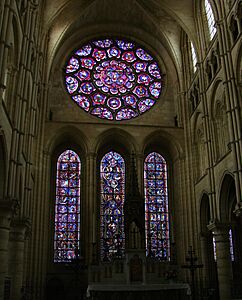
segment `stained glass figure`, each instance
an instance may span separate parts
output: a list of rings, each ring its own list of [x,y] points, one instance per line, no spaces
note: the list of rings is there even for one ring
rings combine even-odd
[[[101,192],[100,221],[101,250],[101,261],[110,261],[114,258],[122,258],[124,255],[125,245],[124,222],[124,215],[123,210],[125,194],[125,164],[124,160],[120,154],[113,151],[111,151],[102,158],[100,168]]]
[[[145,211],[146,244],[146,255],[149,257],[160,260],[169,260],[170,258],[169,224],[168,199],[167,178],[167,165],[165,160],[159,153],[153,152],[146,157],[144,165]]]
[[[76,103],[85,111],[102,119],[113,120],[126,120],[131,119],[140,115],[147,111],[155,105],[159,99],[164,83],[164,78],[158,65],[153,56],[134,42],[118,39],[100,39],[91,41],[81,47],[72,54],[66,66],[65,73],[65,83],[68,92]]]
[[[56,190],[55,213],[55,222],[54,245],[54,262],[71,262],[75,257],[75,252],[79,249],[80,227],[80,184],[81,164],[79,156],[72,150],[65,150],[59,157],[57,163]]]

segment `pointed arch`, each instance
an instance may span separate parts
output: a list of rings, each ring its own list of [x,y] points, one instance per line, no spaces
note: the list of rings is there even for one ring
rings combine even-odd
[[[167,164],[164,158],[157,152],[150,152],[146,157],[144,163],[144,182],[145,204],[145,218],[146,240],[146,255],[149,257],[155,258],[159,260],[170,260],[170,243],[169,220],[168,197],[167,174]]]
[[[220,215],[220,219],[222,223],[226,223],[231,222],[231,215],[234,203],[236,198],[235,187],[235,183],[234,179],[232,175],[228,173],[225,173],[221,182],[221,185],[219,193],[219,204],[220,212],[219,210]]]
[[[214,134],[214,138],[216,154],[216,158],[217,160],[227,153],[228,149],[229,140],[228,133],[228,128],[226,110],[224,98],[224,95],[222,95],[222,99],[217,100],[214,104],[214,113],[212,121],[213,121]]]
[[[202,123],[198,125],[198,126],[196,129],[196,144],[195,142],[196,155],[195,160],[196,158],[197,166],[196,171],[197,171],[196,175],[196,179],[198,180],[207,173],[206,172],[206,171],[208,164],[206,153],[205,135],[204,130],[204,124]]]
[[[209,197],[207,193],[204,192],[201,199],[200,210],[200,222],[201,232],[205,232],[209,229],[207,229],[207,225],[209,224],[211,218],[210,211]]]
[[[209,32],[210,39],[211,41],[214,37],[217,31],[217,30],[215,26],[215,20],[213,11],[209,0],[205,0],[204,3],[205,10],[207,21],[208,28]]]
[[[191,51],[192,63],[193,67],[193,71],[196,72],[197,68],[197,64],[198,60],[197,61],[197,56],[194,45],[192,41],[190,41]]]
[[[55,223],[54,246],[54,262],[70,262],[77,257],[80,246],[79,244],[80,240],[80,186],[81,164],[81,160],[77,153],[70,149],[67,149],[60,154],[57,161],[56,170],[56,187],[55,210]]]
[[[239,27],[236,19],[234,15],[232,15],[231,19],[230,17],[229,27],[232,40],[232,43],[234,43],[237,39],[239,35]]]
[[[3,136],[0,132],[0,199],[3,199],[4,197],[5,182],[6,176],[6,159],[5,146],[5,142]]]
[[[220,214],[221,222],[225,224],[230,224],[229,234],[230,246],[230,253],[231,261],[234,261],[234,239],[236,228],[235,223],[236,225],[237,221],[234,212],[236,204],[236,199],[235,182],[233,176],[227,173],[226,173],[223,178],[221,186],[220,195]],[[238,232],[236,232],[237,236]]]
[[[203,265],[203,272],[205,288],[208,289],[213,289],[216,294],[218,289],[217,282],[217,271],[215,257],[216,253],[215,252],[215,241],[212,232],[208,230],[208,226],[211,220],[211,216],[210,211],[211,210],[210,205],[209,197],[207,192],[203,192],[200,204],[200,226],[201,230],[200,237],[201,249],[201,253]]]
[[[220,216],[221,222],[225,224],[229,224],[228,232],[229,244],[230,258],[232,266],[233,280],[233,284],[235,289],[239,287],[241,284],[242,277],[241,273],[242,261],[242,246],[241,227],[242,223],[241,218],[236,217],[234,212],[236,205],[236,190],[234,177],[230,173],[226,172],[223,177],[222,181],[219,195],[220,205]]]
[[[114,258],[121,258],[124,256],[125,248],[124,218],[125,185],[125,162],[122,156],[118,152],[112,151],[108,151],[102,158],[100,164],[100,192],[101,197],[100,206],[100,243],[101,261],[110,261]]]

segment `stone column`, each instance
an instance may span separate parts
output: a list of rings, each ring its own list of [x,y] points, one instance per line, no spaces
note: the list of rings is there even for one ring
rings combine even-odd
[[[14,220],[11,225],[10,231],[9,242],[9,271],[8,273],[11,278],[11,300],[17,300],[21,299],[21,289],[23,281],[23,275],[24,253],[24,243],[27,231],[29,231],[30,223],[29,219],[22,220]]]
[[[136,153],[137,165],[136,169],[137,173],[138,182],[140,193],[141,191],[141,195],[144,195],[144,182],[143,178],[144,162],[144,155],[141,153]]]
[[[203,274],[203,279],[205,286],[207,283],[208,278],[209,280],[209,269],[208,252],[208,235],[207,231],[206,233],[201,232],[200,235],[201,254],[201,255],[203,266],[202,272]]]
[[[86,236],[85,237],[85,243],[86,245],[85,249],[85,253],[86,261],[87,261],[91,262],[95,256],[96,258],[97,256],[97,241],[98,237],[97,232],[97,217],[96,188],[96,154],[93,152],[89,152],[87,156],[87,170],[88,178],[86,183],[87,191],[87,197],[89,200],[85,209],[86,217],[85,215],[85,220],[86,224],[90,224],[89,229],[88,235]]]
[[[235,213],[237,217],[242,217],[242,204],[238,203],[237,202],[234,212]]]
[[[215,295],[218,295],[218,287],[217,283],[216,266],[217,266],[214,259],[213,242],[212,232],[206,231],[200,234],[201,255],[203,266],[201,270],[203,282],[203,288],[215,294]],[[217,294],[216,293],[215,291],[217,291]]]
[[[232,268],[230,256],[229,232],[229,226],[225,224],[222,224],[215,222],[208,224],[208,229],[211,230],[215,239],[216,249],[217,272],[218,276],[219,292],[220,296],[220,300],[227,300],[231,299],[231,294],[232,272]]]
[[[10,224],[12,216],[12,214],[14,210],[14,204],[17,202],[11,199],[4,200],[0,199],[0,263],[0,300],[4,300],[4,282],[5,278],[8,274],[8,252],[9,238]]]

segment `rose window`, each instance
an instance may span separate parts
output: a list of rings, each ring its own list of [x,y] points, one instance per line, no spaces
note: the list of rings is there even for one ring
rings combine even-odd
[[[67,63],[65,71],[65,80],[67,91],[75,102],[84,110],[92,115],[96,116],[103,119],[114,120],[127,120],[138,116],[149,110],[159,99],[163,85],[163,76],[157,62],[154,59],[148,52],[133,42],[119,39],[104,39],[91,41],[74,52]]]

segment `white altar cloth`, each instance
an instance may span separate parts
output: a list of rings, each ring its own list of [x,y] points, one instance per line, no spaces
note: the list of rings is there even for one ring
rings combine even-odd
[[[89,284],[87,290],[86,296],[89,297],[91,296],[91,292],[93,291],[97,292],[98,291],[107,291],[105,292],[112,291],[149,291],[167,290],[171,290],[186,289],[187,291],[187,295],[191,295],[191,292],[189,284],[185,283],[177,283],[173,282],[175,283],[159,284],[108,284]]]

